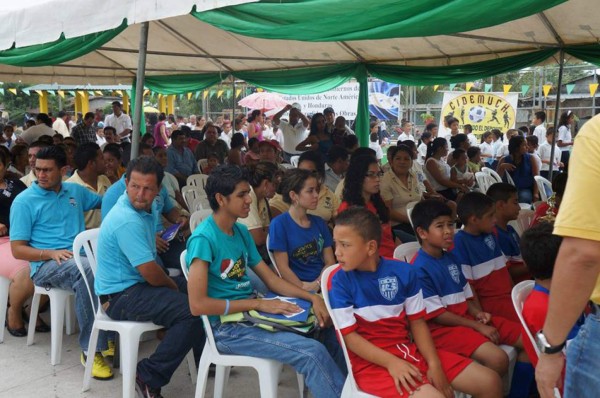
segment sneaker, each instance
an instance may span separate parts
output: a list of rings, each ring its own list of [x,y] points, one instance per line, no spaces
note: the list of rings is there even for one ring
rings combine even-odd
[[[108,380],[113,378],[113,374],[111,369],[104,360],[103,356],[99,353],[95,353],[93,365],[92,370],[92,377],[98,380]],[[87,357],[82,351],[81,356],[81,362],[83,366],[86,366]]]
[[[153,388],[149,386],[136,374],[136,393],[138,397],[149,398],[164,398],[161,394],[161,388]]]
[[[110,341],[109,339],[108,344],[108,349],[103,351],[102,350],[102,355],[104,358],[111,359],[114,357],[115,353],[115,345],[114,341]]]

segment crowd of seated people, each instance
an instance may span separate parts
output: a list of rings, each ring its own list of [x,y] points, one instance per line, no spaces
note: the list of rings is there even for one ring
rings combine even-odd
[[[78,138],[5,132],[0,150],[0,249],[5,255],[0,274],[11,281],[6,327],[12,336],[26,336],[27,301],[35,285],[73,289],[80,330],[81,362],[94,355],[93,377],[104,380],[113,378],[110,359],[114,354],[114,335],[101,332],[96,353],[86,351],[94,317],[84,284],[85,277],[111,319],[136,320],[142,315],[168,329],[152,356],[138,363],[136,385],[145,397],[157,397],[191,348],[198,362],[206,338],[198,315],[209,315],[218,349],[224,353],[274,359],[293,366],[316,397],[340,397],[348,368],[330,320],[333,316],[349,351],[353,374],[360,389],[378,396],[450,396],[453,389],[478,397],[499,397],[503,395],[501,378],[508,374],[508,358],[499,344],[511,345],[518,351],[510,397],[529,397],[533,390],[532,352],[510,301],[511,288],[519,281],[536,278],[537,290],[544,294],[549,276],[530,241],[547,230],[525,234],[523,243],[510,223],[518,218],[521,202],[531,203],[539,198],[533,177],[550,164],[546,146],[535,147],[515,130],[506,145],[495,131],[483,134],[482,143],[475,146],[472,129],[460,134],[455,119],[448,119],[449,139],[438,137],[435,125],[416,140],[410,123],[403,123],[403,140],[387,148],[387,163],[375,148],[359,148],[356,136],[330,108],[308,119],[294,103],[272,117],[282,133],[277,136],[261,111],[217,123],[195,115],[189,125],[161,113],[152,133],[142,136],[138,157],[131,160],[130,127],[118,105],[105,125],[86,114],[74,128]],[[250,327],[245,322],[226,322],[220,316],[252,310],[275,314],[292,314],[299,308],[288,301],[261,299],[268,292],[308,300],[319,323],[319,335],[309,336]],[[181,195],[189,176],[207,174],[204,192],[212,213],[192,231],[187,221],[194,211]],[[96,278],[86,264],[82,277],[73,260],[72,245],[78,232],[100,227]],[[474,173],[486,166],[495,166],[500,175],[510,174],[515,185],[497,182],[485,193],[475,192]],[[556,178],[551,202],[539,206],[535,222],[543,225],[557,212],[566,183],[565,172]],[[417,241],[421,247],[411,267],[393,259],[397,245]],[[323,271],[339,263],[328,281],[333,312],[329,313],[320,294]],[[190,281],[176,274],[185,248]],[[177,224],[181,227],[174,240],[163,238],[165,228]],[[529,310],[531,323],[540,324],[539,314]],[[40,317],[35,331],[50,330]],[[375,123],[369,140],[379,145]],[[553,129],[542,132],[551,144]],[[562,149],[570,143],[563,130]],[[297,168],[288,164],[298,155]],[[555,155],[554,167],[563,164]],[[296,146],[284,144],[288,137]]]

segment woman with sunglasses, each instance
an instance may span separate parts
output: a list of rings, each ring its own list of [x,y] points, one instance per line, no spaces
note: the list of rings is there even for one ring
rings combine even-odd
[[[395,245],[391,229],[389,211],[380,194],[380,184],[383,173],[380,168],[377,160],[374,156],[366,155],[359,155],[351,158],[350,164],[346,175],[342,197],[343,201],[338,210],[338,214],[350,207],[355,206],[366,207],[368,210],[377,215],[382,225],[382,233],[380,245],[380,252],[383,257],[393,258],[393,253],[395,249]]]

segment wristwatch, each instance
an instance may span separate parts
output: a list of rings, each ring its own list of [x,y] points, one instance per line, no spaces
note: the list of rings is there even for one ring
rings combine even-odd
[[[541,353],[546,354],[554,354],[562,351],[566,344],[566,341],[558,345],[552,346],[548,341],[542,330],[540,330],[536,335],[536,343],[537,347]]]

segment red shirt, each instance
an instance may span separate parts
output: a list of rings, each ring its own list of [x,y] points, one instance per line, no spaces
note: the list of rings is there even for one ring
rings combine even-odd
[[[393,257],[395,246],[391,228],[391,224],[389,222],[382,225],[382,231],[381,240],[379,248],[380,255],[391,259]],[[345,201],[340,204],[338,210],[338,214],[352,206]],[[366,206],[367,209],[376,215],[377,215],[376,209],[372,202],[368,202]]]

